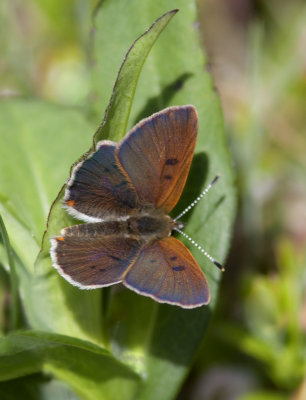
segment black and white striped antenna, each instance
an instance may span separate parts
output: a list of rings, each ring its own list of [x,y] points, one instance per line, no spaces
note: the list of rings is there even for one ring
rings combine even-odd
[[[212,181],[196,199],[177,216],[174,220],[175,222],[179,219],[193,208],[207,193],[218,180],[220,178],[220,174],[218,174]],[[181,231],[177,226],[173,229],[178,232],[184,236],[187,239],[198,249],[213,263],[222,271],[224,271],[225,270],[223,266],[217,261],[205,250],[189,236],[185,233]]]

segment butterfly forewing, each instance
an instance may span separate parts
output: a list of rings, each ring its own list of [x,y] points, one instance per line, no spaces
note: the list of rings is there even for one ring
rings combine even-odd
[[[190,167],[197,138],[198,122],[196,111],[192,105],[182,107],[172,107],[164,110],[140,122],[120,143],[116,151],[116,155],[123,169],[133,183],[141,203],[148,203],[167,212],[171,211],[177,202],[183,190]]]
[[[209,302],[209,291],[207,281],[202,271],[187,248],[179,241],[173,237],[169,237],[152,244],[143,247],[140,252],[134,264],[124,273],[123,282],[126,286],[138,293],[151,297],[160,302],[179,305],[185,308],[192,308],[200,306]]]
[[[87,221],[96,221],[114,216],[119,217],[125,215],[132,214],[136,208],[138,203],[138,198],[131,182],[127,176],[122,173],[114,156],[114,152],[117,144],[109,141],[101,141],[97,151],[91,155],[88,159],[78,164],[74,169],[72,176],[69,180],[64,199],[69,212],[80,219]]]

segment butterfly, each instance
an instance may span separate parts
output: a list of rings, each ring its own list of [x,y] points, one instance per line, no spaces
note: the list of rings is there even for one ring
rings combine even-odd
[[[53,265],[68,282],[83,289],[94,289],[120,283],[141,295],[148,296],[161,303],[166,303],[186,308],[198,307],[208,303],[210,299],[208,284],[204,274],[188,249],[181,241],[171,235],[174,230],[182,227],[182,223],[173,219],[168,215],[177,203],[183,190],[191,165],[198,132],[198,119],[195,107],[190,105],[167,108],[141,121],[118,143],[107,140],[98,141],[95,151],[86,159],[80,162],[74,167],[66,188],[64,198],[64,206],[70,214],[85,223],[64,228],[59,236],[51,238],[51,256]]]

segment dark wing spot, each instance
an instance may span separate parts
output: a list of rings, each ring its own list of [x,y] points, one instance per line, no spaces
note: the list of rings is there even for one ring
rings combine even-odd
[[[156,261],[156,259],[151,259],[150,261],[151,263],[155,263]]]
[[[112,169],[117,170],[118,170],[118,165],[117,167],[116,162],[112,162],[111,165]]]
[[[121,181],[121,182],[113,187],[118,188],[125,186],[127,183],[126,181]]]
[[[92,269],[96,269],[96,266],[95,265],[91,265],[90,268]]]
[[[100,268],[99,270],[100,272],[104,272],[105,270],[105,268]]]
[[[165,174],[164,179],[169,180],[173,179],[172,178],[172,176],[170,175],[166,175]]]
[[[109,257],[116,261],[121,261],[121,258],[111,255]]]
[[[177,258],[177,256],[174,256],[170,257],[170,259],[171,261],[175,261]]]
[[[175,158],[170,158],[166,160],[165,164],[168,165],[174,166],[175,165],[179,162],[179,160]]]
[[[185,268],[185,266],[178,266],[171,268],[175,271],[183,271]]]

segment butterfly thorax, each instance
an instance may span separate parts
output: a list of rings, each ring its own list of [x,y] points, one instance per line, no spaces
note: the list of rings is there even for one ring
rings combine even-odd
[[[173,220],[169,216],[165,215],[140,215],[131,217],[126,220],[126,225],[122,227],[128,235],[137,236],[148,239],[159,239],[170,236],[175,224]]]

